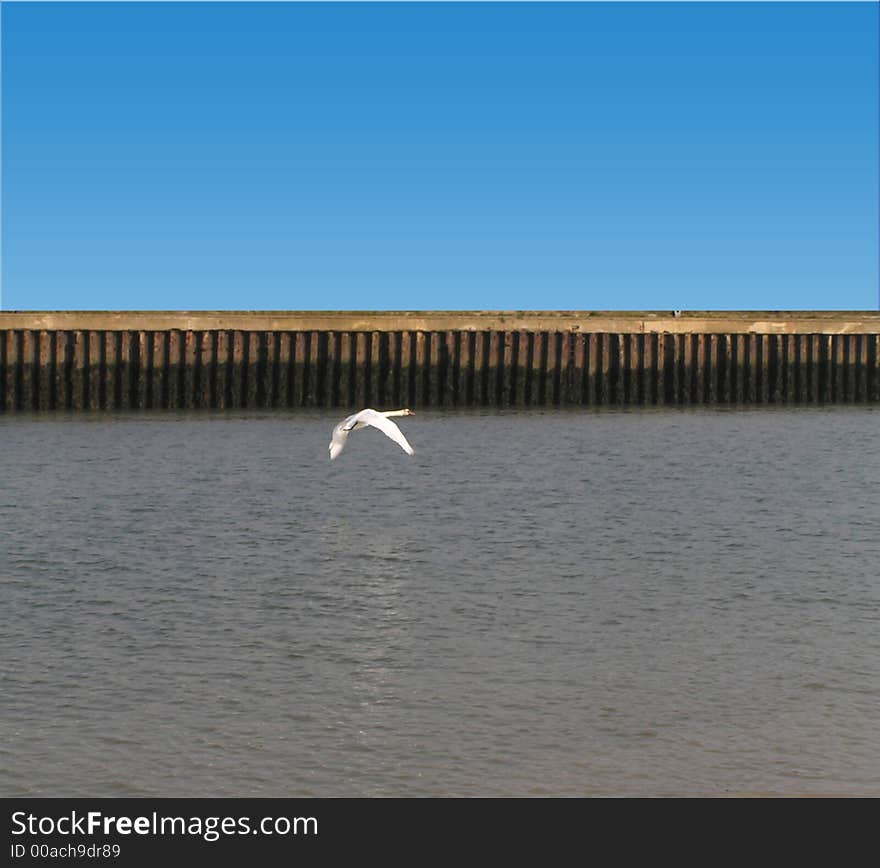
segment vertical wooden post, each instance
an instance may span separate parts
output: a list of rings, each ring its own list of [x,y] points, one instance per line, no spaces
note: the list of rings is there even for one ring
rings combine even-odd
[[[656,356],[657,362],[657,405],[665,405],[667,402],[666,378],[667,360],[667,338],[666,334],[661,332],[657,334],[657,352]]]
[[[857,336],[848,334],[842,336],[844,339],[844,348],[845,358],[844,365],[846,385],[845,386],[846,396],[845,400],[851,403],[856,400],[856,396],[857,382],[856,373],[858,357]]]
[[[684,379],[683,372],[683,347],[684,335],[680,333],[675,333],[670,336],[672,345],[671,356],[671,403],[680,405],[684,403],[682,392]]]
[[[368,402],[370,406],[374,406],[379,400],[379,385],[382,379],[381,362],[380,332],[374,330],[371,334],[368,373]]]
[[[125,330],[119,333],[119,343],[117,367],[117,375],[119,395],[119,405],[122,410],[131,410],[134,404],[133,397],[133,347],[132,332]],[[71,403],[74,399],[72,393]]]
[[[695,364],[694,342],[692,334],[682,334],[682,367],[681,398],[682,404],[691,404],[694,399],[694,386]]]
[[[730,404],[732,401],[733,356],[732,349],[732,336],[727,333],[719,336],[720,347],[719,348],[720,362],[723,369],[721,379],[721,401],[726,404]]]
[[[745,402],[746,377],[747,373],[746,360],[747,347],[746,340],[746,336],[739,332],[735,337],[735,382],[733,399],[737,405],[741,405]]]
[[[87,403],[89,410],[96,410],[101,409],[102,349],[102,333],[91,329],[88,334],[87,376],[88,380],[87,387],[88,398]]]
[[[474,357],[473,391],[474,395],[474,403],[478,405],[483,405],[487,403],[486,376],[486,333],[478,330],[475,334]]]
[[[7,377],[9,369],[7,357],[7,330],[0,330],[0,411],[10,411],[14,410],[14,406],[7,406],[6,401],[7,381]]]
[[[367,406],[367,382],[366,384],[368,359],[367,350],[367,336],[365,332],[357,332],[355,335],[356,353],[355,370],[355,406],[358,411]]]
[[[184,356],[182,334],[179,329],[173,329],[168,332],[167,341],[166,370],[166,406],[170,409],[177,410],[182,408],[183,404],[182,385],[184,361]]]
[[[656,401],[656,335],[651,332],[642,332],[642,354],[641,391],[645,405],[654,405]]]
[[[600,346],[599,354],[598,401],[601,405],[610,405],[611,397],[610,381],[611,371],[611,337],[610,333],[602,332],[598,336]]]
[[[180,380],[182,387],[180,399],[180,407],[185,410],[192,410],[195,405],[196,352],[196,336],[190,329],[180,332]]]
[[[861,402],[865,402],[869,399],[868,386],[868,369],[869,365],[868,354],[868,335],[861,334],[853,337],[857,340],[857,376],[856,399]]]
[[[138,360],[136,368],[137,395],[136,402],[137,409],[144,410],[149,407],[149,383],[151,342],[149,333],[141,329],[137,334],[137,354]]]
[[[872,369],[869,378],[869,385],[871,400],[876,401],[880,401],[880,333],[870,336],[871,349],[873,350],[873,360]]]
[[[443,404],[448,407],[453,406],[458,404],[458,396],[456,393],[456,387],[457,379],[455,374],[455,370],[457,358],[456,353],[456,348],[458,333],[453,330],[447,330],[445,334],[445,358],[444,363]]]
[[[151,391],[151,408],[160,409],[166,406],[166,351],[167,331],[154,331],[152,335],[152,355],[151,374],[152,378]]]
[[[81,329],[73,332],[73,375],[72,406],[74,410],[83,410],[86,406],[86,369],[87,337]]]
[[[195,372],[197,356],[196,351],[196,336],[192,330],[187,330],[183,335],[183,358],[182,362],[183,372],[183,407],[188,410],[193,409],[195,405]]]
[[[203,408],[211,408],[215,406],[214,399],[214,384],[216,380],[216,356],[214,347],[215,341],[215,335],[213,331],[207,330],[201,332],[199,339],[198,354],[198,393],[197,397],[198,405]]]
[[[306,387],[305,369],[306,365],[306,333],[301,331],[291,332],[291,339],[293,358],[290,392],[292,406],[297,407],[303,406],[305,402],[304,394]]]
[[[557,339],[559,343],[559,387],[557,399],[559,404],[568,405],[575,403],[574,386],[575,373],[574,346],[575,337],[570,331],[557,332]]]
[[[500,381],[499,405],[510,406],[513,400],[512,391],[514,355],[514,337],[512,332],[505,330],[499,334],[499,341],[502,345],[500,351],[501,356],[499,360],[501,376]]]
[[[216,395],[215,404],[218,409],[226,409],[230,403],[230,382],[231,336],[229,331],[222,329],[217,332],[216,379]]]
[[[766,334],[757,335],[759,355],[757,367],[758,369],[758,401],[763,404],[768,403],[770,394],[769,382],[770,378],[769,349],[769,336]]]
[[[706,346],[708,339],[708,335],[701,333],[697,335],[695,378],[696,389],[695,390],[695,399],[696,403],[701,404],[705,403],[707,399],[705,386],[707,381],[706,372],[706,359],[707,357]]]
[[[718,404],[719,356],[719,335],[713,333],[708,336],[708,345],[707,378],[707,392],[708,402],[713,405]]]
[[[808,395],[809,357],[808,338],[805,334],[800,334],[795,337],[795,356],[796,378],[796,399],[798,403],[806,403]]]
[[[411,406],[415,405],[413,365],[413,333],[404,329],[401,333],[400,358],[400,381],[401,403],[405,406]]]
[[[796,336],[791,334],[784,336],[780,336],[783,345],[784,367],[784,382],[783,387],[784,401],[790,403],[797,400],[797,375],[798,373],[796,355]]]
[[[586,357],[586,336],[578,332],[571,333],[572,349],[571,392],[570,401],[578,406],[584,404]]]
[[[841,334],[833,335],[834,339],[834,348],[835,394],[834,398],[836,403],[844,403],[848,401],[847,386],[848,386],[847,379],[847,335]]]
[[[544,407],[551,407],[558,402],[556,389],[559,371],[557,363],[558,348],[557,341],[559,336],[559,332],[548,331],[543,334],[546,342],[544,352],[546,361],[544,365]]]
[[[809,391],[808,400],[815,404],[819,402],[820,398],[820,343],[818,334],[813,334],[809,336],[809,361],[808,365],[809,379]]]
[[[746,338],[747,346],[748,363],[746,367],[747,379],[747,384],[745,392],[748,404],[755,404],[758,400],[758,385],[759,371],[758,360],[759,350],[757,336],[755,333],[749,333]]]
[[[238,409],[244,406],[246,356],[245,355],[245,334],[240,330],[234,330],[232,336],[232,359],[230,404],[233,408]]]
[[[20,362],[21,366],[21,394],[20,405],[23,410],[30,411],[36,409],[35,392],[35,357],[36,343],[33,330],[28,329],[22,330]]]
[[[425,337],[425,376],[426,390],[425,405],[432,407],[437,406],[439,402],[439,334],[435,332],[426,332]]]
[[[246,408],[251,409],[257,408],[261,374],[261,342],[262,333],[255,331],[248,331],[247,337],[246,395]]]
[[[326,408],[338,406],[339,353],[340,339],[339,333],[335,331],[325,332],[323,337],[325,348],[323,355],[323,403]]]
[[[352,332],[346,331],[341,333],[340,340],[339,379],[339,402],[342,407],[351,407],[353,403],[351,373],[352,360],[353,356],[352,349]]]
[[[19,347],[20,343],[20,332],[11,329],[5,331],[5,386],[4,391],[5,397],[4,408],[9,411],[18,409],[19,390],[17,384],[20,361]]]
[[[72,357],[70,336],[67,331],[60,330],[55,333],[55,401],[54,406],[59,409],[69,409],[71,405],[71,391]]]
[[[627,394],[626,399],[629,404],[645,404],[644,379],[644,334],[634,332],[628,336],[627,359]]]
[[[52,403],[53,360],[51,335],[48,331],[43,330],[36,333],[37,347],[37,353],[35,365],[35,372],[37,383],[37,399],[36,403],[37,409],[45,411],[51,409]]]
[[[278,339],[275,331],[269,331],[264,334],[265,342],[265,362],[262,373],[261,404],[264,409],[270,409],[276,406],[277,376],[276,372]]]
[[[774,334],[771,341],[772,349],[771,357],[775,363],[775,367],[774,384],[773,388],[774,394],[773,399],[774,403],[780,403],[784,401],[785,363],[785,348],[782,334]]]
[[[532,378],[532,360],[534,336],[528,329],[522,329],[517,335],[516,355],[515,398],[517,406],[523,407],[527,406],[533,402],[532,393],[533,389]]]
[[[399,366],[400,362],[399,344],[400,340],[400,333],[396,330],[386,334],[386,349],[385,353],[386,365],[383,390],[383,399],[390,407],[401,408],[406,406],[400,396],[399,382],[401,374]]]
[[[114,410],[119,407],[118,382],[119,364],[118,357],[119,333],[114,331],[107,331],[104,335],[104,355],[103,378],[104,405],[107,409]]]
[[[471,331],[464,331],[460,333],[459,350],[458,381],[458,396],[459,404],[469,406],[473,404],[473,377],[472,362],[473,358],[472,349],[475,334]]]

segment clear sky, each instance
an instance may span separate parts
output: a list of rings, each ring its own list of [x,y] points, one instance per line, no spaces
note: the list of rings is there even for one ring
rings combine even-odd
[[[878,309],[878,7],[878,3],[577,3],[254,3],[2,3],[2,307],[11,309]]]

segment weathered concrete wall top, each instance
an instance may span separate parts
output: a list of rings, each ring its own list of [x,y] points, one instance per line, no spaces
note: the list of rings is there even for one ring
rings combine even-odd
[[[367,332],[422,331],[525,331],[639,334],[664,333],[745,334],[877,334],[880,330],[880,311],[683,311],[678,315],[669,311],[193,311],[0,311],[0,330],[164,331],[174,329],[186,331],[241,330],[267,332],[304,331]]]

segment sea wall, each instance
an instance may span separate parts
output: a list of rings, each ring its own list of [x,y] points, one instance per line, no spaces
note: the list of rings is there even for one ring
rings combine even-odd
[[[868,311],[684,312],[488,311],[410,312],[42,312],[0,311],[0,411],[136,409],[456,406],[657,405],[877,402],[880,398],[880,313]]]

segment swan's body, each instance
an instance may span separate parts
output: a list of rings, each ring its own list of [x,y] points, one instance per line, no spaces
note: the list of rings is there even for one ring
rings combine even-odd
[[[335,459],[345,447],[350,432],[367,426],[372,426],[378,429],[399,445],[407,454],[412,455],[414,451],[397,425],[388,417],[407,416],[414,415],[413,410],[407,409],[379,412],[371,408],[367,408],[346,418],[333,429],[331,441],[329,445],[330,459]]]

